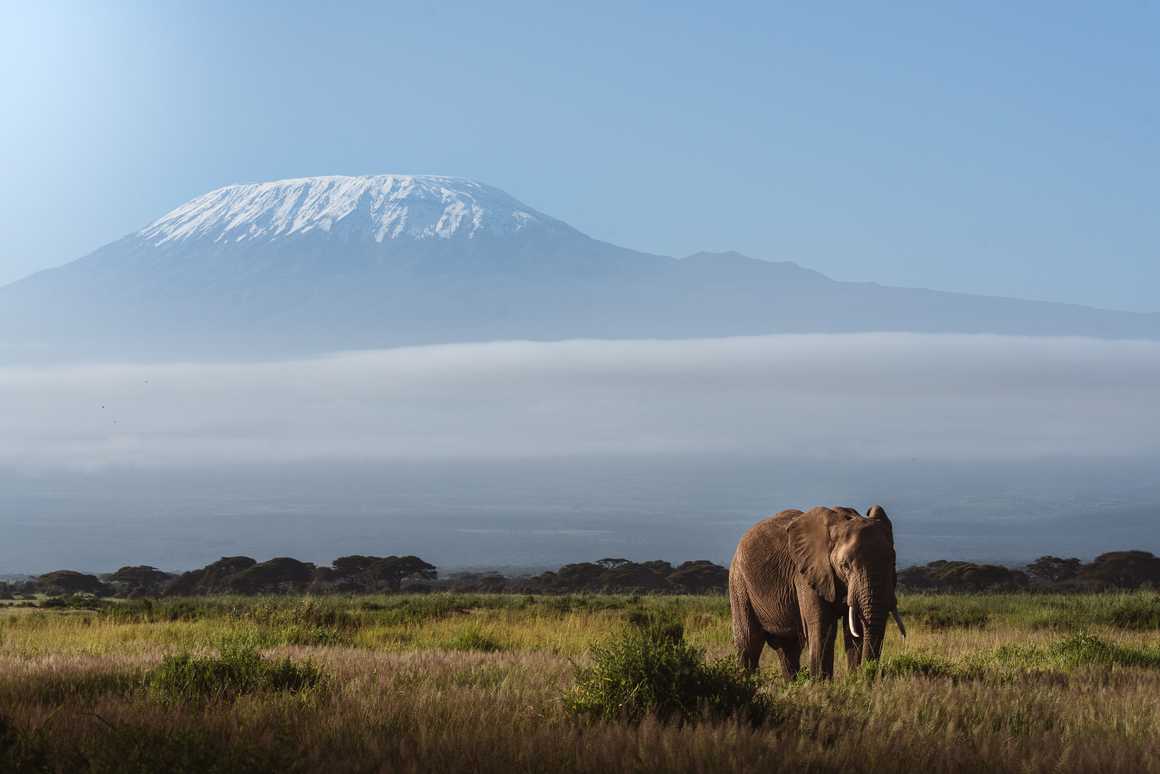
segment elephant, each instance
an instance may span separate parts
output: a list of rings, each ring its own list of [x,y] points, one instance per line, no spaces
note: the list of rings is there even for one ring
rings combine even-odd
[[[843,507],[816,507],[807,511],[785,510],[756,524],[742,536],[729,569],[729,592],[734,643],[745,670],[756,671],[765,644],[778,652],[784,674],[791,680],[800,670],[802,649],[808,647],[810,675],[832,678],[836,632],[841,629],[849,668],[880,657],[888,613],[893,616],[903,638],[907,632],[897,609],[895,554],[892,525],[883,507],[874,504],[863,518],[855,509]]]

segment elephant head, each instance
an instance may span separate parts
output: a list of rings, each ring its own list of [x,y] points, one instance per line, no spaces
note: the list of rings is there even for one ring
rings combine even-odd
[[[888,615],[893,615],[901,633],[905,638],[905,629],[897,610],[895,556],[892,526],[883,507],[876,505],[870,508],[865,519],[851,508],[814,508],[797,517],[786,526],[791,554],[798,570],[821,597],[833,605],[843,597],[848,607],[848,618],[845,624],[854,638],[861,640],[861,657],[864,661],[880,657]]]

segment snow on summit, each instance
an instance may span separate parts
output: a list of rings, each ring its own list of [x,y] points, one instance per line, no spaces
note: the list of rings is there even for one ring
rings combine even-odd
[[[292,179],[262,183],[232,185],[217,189],[183,204],[140,231],[137,235],[155,244],[190,241],[231,242],[274,239],[317,232],[331,233],[352,240],[455,239],[510,235],[529,229],[575,233],[569,226],[528,207],[502,191],[470,179],[435,176],[378,175],[361,177],[331,176]]]

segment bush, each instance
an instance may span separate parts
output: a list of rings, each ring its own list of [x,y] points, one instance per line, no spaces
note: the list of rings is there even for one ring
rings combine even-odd
[[[103,618],[113,623],[121,624],[190,621],[202,619],[208,616],[208,607],[204,605],[199,606],[187,600],[168,600],[144,598],[106,603],[100,611]]]
[[[365,603],[362,608],[375,611],[374,622],[384,625],[418,624],[466,614],[470,606],[470,600],[452,595],[434,595],[423,598],[406,598],[399,600],[392,600],[385,604],[371,602]]]
[[[227,645],[217,657],[195,657],[188,654],[166,656],[161,663],[147,674],[146,683],[150,691],[162,699],[178,702],[182,702],[235,697],[239,695],[258,692],[276,692],[301,693],[320,685],[323,677],[321,671],[311,662],[296,663],[287,658],[272,660],[265,659],[252,647]]]
[[[527,597],[545,611],[561,617],[576,612],[593,612],[609,610],[620,610],[633,605],[639,604],[641,597],[637,596],[628,597],[617,595],[568,594],[556,596]]]
[[[1076,634],[1052,646],[1048,655],[1067,666],[1084,666],[1091,665],[1160,668],[1160,648],[1138,649],[1109,643],[1089,634]]]
[[[986,611],[978,608],[962,606],[948,606],[950,607],[934,608],[923,611],[914,616],[921,625],[932,630],[943,630],[955,628],[985,628],[989,621],[989,616]]]
[[[364,617],[342,606],[341,602],[331,599],[322,600],[307,598],[294,602],[288,602],[281,598],[275,598],[240,607],[235,614],[238,619],[265,626],[282,627],[294,626],[303,628],[324,629],[335,632],[355,632],[364,626]]]
[[[470,628],[461,631],[445,643],[448,650],[463,651],[497,652],[505,649],[504,645],[493,637],[476,628]]]
[[[105,603],[90,594],[69,594],[67,595],[47,598],[40,602],[39,607],[50,609],[65,609],[99,611],[105,607]]]
[[[1032,628],[1040,628],[1083,630],[1090,626],[1111,626],[1119,629],[1139,631],[1160,630],[1160,594],[1153,592],[1137,592],[1130,594],[1106,594],[1085,598],[1078,597],[1059,600],[1039,611],[1031,620]]]
[[[1142,631],[1151,630],[1160,630],[1160,594],[1139,594],[1122,598],[1110,605],[1106,615],[1107,623],[1121,629]]]
[[[733,659],[724,659],[706,663],[701,651],[684,641],[681,624],[669,620],[635,614],[632,627],[622,636],[592,648],[592,666],[577,668],[576,683],[562,698],[566,708],[572,715],[597,719],[636,722],[650,714],[662,721],[682,722],[704,718],[720,719],[736,716],[756,724],[765,720],[772,710],[769,700],[759,694],[756,678],[743,672]]]
[[[321,626],[293,625],[274,630],[271,636],[278,644],[301,646],[342,646],[350,643],[350,637],[344,632],[337,629]]]
[[[175,603],[162,606],[163,616],[161,620],[165,620],[170,622],[185,621],[194,621],[205,617],[206,612],[204,608],[200,608],[191,602],[182,600]],[[152,605],[149,605],[149,609],[152,610]]]
[[[949,662],[932,656],[921,654],[903,654],[862,664],[860,675],[872,679],[877,677],[894,678],[916,677],[939,678],[952,678],[960,676],[958,669]]]

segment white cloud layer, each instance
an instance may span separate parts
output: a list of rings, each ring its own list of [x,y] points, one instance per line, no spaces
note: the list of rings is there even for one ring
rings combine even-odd
[[[0,465],[10,468],[96,468],[122,465],[169,466],[289,461],[414,458],[504,458],[553,455],[663,454],[715,451],[791,454],[847,460],[908,457],[1011,458],[1063,455],[1130,455],[1160,450],[1160,344],[1146,342],[946,335],[864,334],[780,336],[672,341],[509,342],[427,347],[345,354],[319,359],[266,363],[92,365],[0,368]]]

